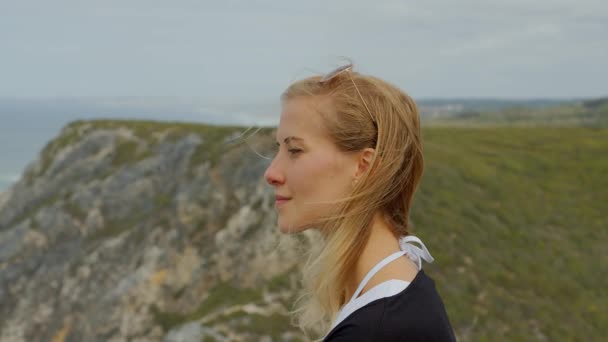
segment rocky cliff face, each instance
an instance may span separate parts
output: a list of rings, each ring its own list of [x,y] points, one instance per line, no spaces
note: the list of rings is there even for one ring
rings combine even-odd
[[[287,312],[294,300],[294,289],[298,287],[296,248],[310,242],[307,234],[279,241],[273,204],[274,191],[262,178],[269,161],[253,151],[269,151],[274,142],[272,129],[264,129],[246,140],[239,138],[244,129],[237,127],[214,127],[190,124],[125,121],[79,121],[66,126],[25,171],[22,179],[0,197],[0,341],[297,341],[305,339],[289,322]]]

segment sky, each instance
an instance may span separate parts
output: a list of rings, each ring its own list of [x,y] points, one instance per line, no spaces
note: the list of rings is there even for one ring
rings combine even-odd
[[[491,97],[496,98],[588,98],[608,95],[608,0],[504,0],[367,1],[357,0],[258,1],[168,1],[146,0],[64,1],[0,0],[0,97],[19,98],[46,97],[102,97],[135,96],[200,97],[211,103],[261,103],[277,99],[282,90],[296,79],[329,71],[350,58],[359,72],[376,75],[399,86],[415,98]]]

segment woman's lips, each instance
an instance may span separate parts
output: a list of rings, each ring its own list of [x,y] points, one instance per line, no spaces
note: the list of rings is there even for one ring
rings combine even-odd
[[[278,207],[282,207],[280,206],[284,205],[284,203],[289,201],[291,199],[277,199],[275,202],[275,206]]]

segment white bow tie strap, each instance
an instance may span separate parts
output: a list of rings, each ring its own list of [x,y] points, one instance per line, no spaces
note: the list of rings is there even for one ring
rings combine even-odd
[[[401,251],[392,254],[382,260],[378,263],[368,272],[359,285],[359,286],[353,295],[351,301],[358,297],[359,294],[367,283],[376,272],[389,263],[405,255],[417,264],[420,271],[421,267],[421,258],[430,263],[434,261],[434,259],[420,239],[414,236],[406,236],[399,239],[399,243]],[[408,242],[418,242],[422,247],[422,249]]]
[[[421,269],[421,259],[423,259],[429,263],[433,263],[434,259],[422,241],[416,236],[409,235],[399,239],[399,243],[401,251],[405,251],[407,256],[413,261],[417,263],[419,269]],[[420,248],[408,242],[414,242],[419,244],[423,248]]]

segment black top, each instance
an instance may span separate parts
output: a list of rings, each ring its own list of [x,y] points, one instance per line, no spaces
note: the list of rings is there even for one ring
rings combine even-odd
[[[409,341],[456,341],[455,337],[442,300],[436,290],[434,280],[427,276],[421,268],[410,284],[401,292],[395,295],[378,299],[371,302],[353,312],[330,331],[323,341],[328,342],[354,342],[363,341],[368,342],[373,341],[386,342]]]

